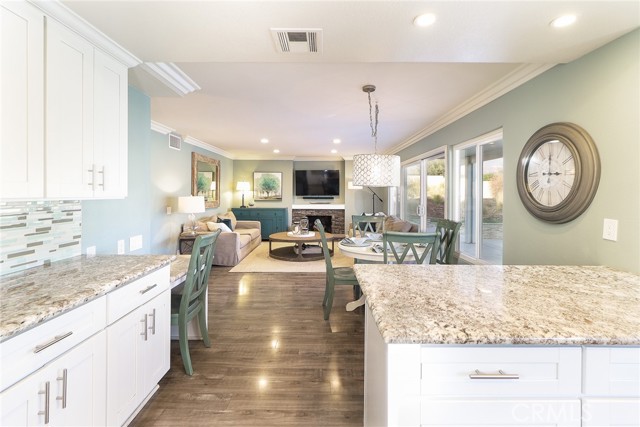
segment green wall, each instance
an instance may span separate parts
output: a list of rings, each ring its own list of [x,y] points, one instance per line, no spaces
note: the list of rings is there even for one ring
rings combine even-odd
[[[557,66],[487,105],[400,152],[402,159],[408,159],[440,146],[457,144],[502,127],[504,134],[504,264],[604,265],[640,274],[640,29],[629,34],[571,63]],[[566,121],[576,123],[588,131],[598,147],[602,168],[599,189],[591,205],[583,215],[568,224],[553,225],[537,220],[526,211],[518,196],[515,177],[518,157],[525,143],[536,130],[548,123]],[[618,242],[602,240],[603,218],[618,219]]]

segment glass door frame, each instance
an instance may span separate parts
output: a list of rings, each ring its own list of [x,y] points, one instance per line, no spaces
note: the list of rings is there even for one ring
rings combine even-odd
[[[450,171],[453,184],[451,188],[451,204],[452,210],[451,215],[455,221],[460,221],[461,216],[459,199],[460,177],[459,171],[461,166],[458,152],[466,149],[475,146],[475,151],[476,159],[473,172],[475,178],[474,187],[474,191],[476,195],[474,203],[474,221],[478,221],[478,214],[482,220],[483,198],[482,199],[483,190],[483,184],[482,175],[479,180],[479,168],[483,163],[482,146],[498,140],[503,140],[503,129],[500,128],[451,147],[451,155],[452,163]],[[475,244],[475,258],[460,252],[460,258],[470,263],[477,264],[488,264],[488,262],[482,259],[482,228],[481,224],[476,224],[473,233]]]
[[[406,188],[404,180],[405,176],[404,171],[406,166],[413,164],[420,164],[420,181],[421,183],[419,208],[423,213],[419,214],[420,220],[419,227],[420,231],[425,231],[427,227],[427,169],[428,161],[438,157],[444,157],[445,171],[445,187],[444,210],[445,217],[449,217],[448,205],[449,178],[450,176],[448,168],[449,164],[448,160],[449,152],[446,145],[431,150],[419,155],[401,162],[401,184],[398,189],[396,202],[397,210],[396,214],[403,215],[405,211],[405,194]]]

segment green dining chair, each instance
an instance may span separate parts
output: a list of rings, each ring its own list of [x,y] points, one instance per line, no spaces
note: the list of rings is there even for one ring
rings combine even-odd
[[[385,216],[357,215],[352,215],[352,237],[365,237],[367,232],[378,233],[382,233],[384,229]]]
[[[439,241],[435,233],[394,232],[389,230],[383,234],[383,251],[385,264],[391,261],[397,264],[409,263],[422,264],[435,264]],[[394,259],[389,259],[391,254]],[[413,257],[407,257],[410,253]]]
[[[455,248],[460,228],[461,228],[461,222],[457,222],[445,219],[438,219],[436,226],[436,235],[438,236],[439,244],[436,253],[436,262],[439,264],[457,264],[457,257],[455,257]]]
[[[352,267],[340,267],[334,268],[332,262],[323,225],[318,218],[314,224],[320,234],[323,253],[326,265],[326,277],[325,290],[323,302],[324,312],[324,320],[328,320],[332,309],[334,294],[334,287],[337,285],[347,285],[353,287],[354,294],[354,298],[358,299],[361,294],[359,285]]]
[[[198,235],[194,243],[187,272],[185,283],[181,293],[172,295],[171,312],[171,325],[178,325],[180,351],[186,373],[192,376],[193,370],[189,349],[188,335],[187,328],[189,321],[197,317],[202,338],[205,346],[210,348],[211,344],[206,321],[208,312],[205,302],[205,298],[208,287],[208,281],[210,274],[216,242],[221,230],[217,231],[211,234]]]

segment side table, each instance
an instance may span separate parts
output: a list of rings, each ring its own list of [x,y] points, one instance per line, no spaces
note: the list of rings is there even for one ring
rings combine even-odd
[[[185,234],[184,233],[179,236],[179,254],[191,254],[197,235]]]

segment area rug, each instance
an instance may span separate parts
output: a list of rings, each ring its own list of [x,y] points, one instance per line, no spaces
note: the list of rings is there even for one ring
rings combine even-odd
[[[269,257],[268,251],[269,247],[269,242],[262,242],[260,246],[253,251],[237,265],[229,271],[233,273],[238,272],[242,273],[257,272],[325,272],[325,261],[323,260],[300,262],[293,262],[277,260]],[[353,259],[341,254],[336,243],[335,248],[335,252],[332,258],[333,267],[345,267],[353,265]]]

